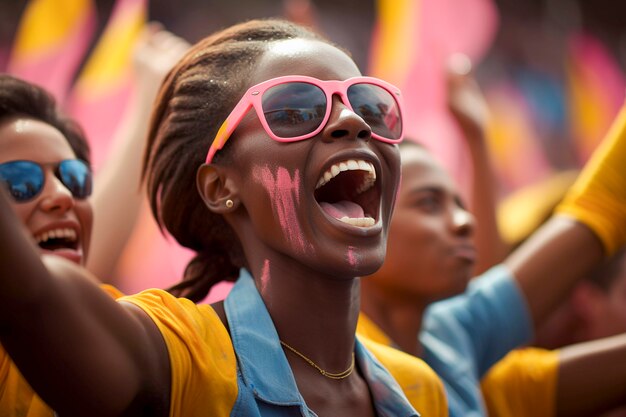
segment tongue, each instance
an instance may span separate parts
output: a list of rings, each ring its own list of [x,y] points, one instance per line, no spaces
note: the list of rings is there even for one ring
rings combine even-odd
[[[355,203],[350,201],[343,200],[338,202],[332,203],[323,202],[320,204],[324,211],[334,218],[339,219],[344,217],[355,218],[361,218],[365,217],[364,212],[361,206]]]

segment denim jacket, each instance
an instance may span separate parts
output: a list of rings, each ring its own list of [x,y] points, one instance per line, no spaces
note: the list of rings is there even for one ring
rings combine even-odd
[[[276,329],[250,274],[243,268],[238,280],[225,301],[225,308],[233,344],[237,359],[238,395],[230,416],[253,417],[284,417],[288,416],[301,417],[314,417],[315,413],[308,408],[298,390],[295,379],[280,343]],[[370,389],[376,412],[379,417],[399,417],[420,416],[410,404],[401,389],[391,375],[369,351],[356,339],[355,360]]]

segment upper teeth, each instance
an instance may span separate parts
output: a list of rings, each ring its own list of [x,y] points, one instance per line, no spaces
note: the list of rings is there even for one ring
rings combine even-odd
[[[316,188],[317,189],[329,182],[333,178],[337,176],[340,172],[352,170],[360,170],[368,172],[364,182],[357,188],[357,194],[362,192],[371,187],[375,183],[376,177],[376,173],[373,164],[367,161],[350,159],[351,160],[344,161],[334,164],[326,171],[322,175],[318,181]]]
[[[55,229],[45,232],[35,236],[35,239],[38,244],[44,242],[49,241],[47,240],[55,238],[57,239],[62,238],[73,241],[77,239],[76,231],[72,229],[66,228]]]

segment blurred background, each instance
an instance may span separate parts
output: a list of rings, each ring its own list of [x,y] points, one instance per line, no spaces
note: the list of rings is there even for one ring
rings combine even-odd
[[[579,168],[599,142],[624,100],[626,55],[626,2],[615,0],[340,0],[176,0],[0,0],[0,70],[20,75],[52,90],[71,113],[81,121],[92,142],[96,172],[106,155],[112,131],[124,110],[123,103],[133,85],[127,76],[133,39],[146,21],[160,21],[167,29],[193,43],[216,30],[249,18],[283,17],[313,26],[332,40],[348,49],[365,74],[382,77],[402,88],[407,106],[407,128],[410,138],[426,143],[453,173],[463,187],[471,174],[463,141],[446,108],[445,70],[452,54],[463,53],[471,59],[473,71],[485,97],[490,113],[486,135],[498,182],[499,198],[565,170]],[[145,230],[135,236],[117,271],[122,276],[145,276],[154,282],[154,273],[176,281],[189,255],[164,240],[156,249],[158,232]],[[134,272],[139,252],[144,264],[151,259],[160,266],[152,271]],[[144,287],[142,280],[122,285],[127,292]],[[139,224],[137,229],[153,227]]]

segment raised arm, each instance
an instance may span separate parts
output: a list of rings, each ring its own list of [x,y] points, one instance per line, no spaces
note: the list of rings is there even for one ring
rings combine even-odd
[[[61,415],[99,416],[136,415],[137,410],[158,407],[162,412],[151,415],[166,415],[169,398],[169,366],[164,343],[156,327],[143,312],[134,307],[118,304],[98,288],[83,269],[62,259],[51,256],[43,263],[35,245],[23,231],[21,223],[13,213],[4,189],[0,189],[0,314],[0,341],[31,385],[50,406]]]
[[[144,200],[143,189],[140,184],[141,164],[152,106],[164,77],[190,45],[186,41],[161,28],[159,24],[152,24],[147,26],[137,43],[133,56],[135,89],[128,111],[125,115],[113,139],[113,148],[105,164],[95,179],[94,194],[92,198],[95,213],[93,236],[87,268],[98,277],[108,282],[114,271],[118,260],[133,230]]]
[[[486,141],[485,134],[486,125],[488,120],[488,108],[478,84],[471,74],[471,64],[468,58],[463,55],[454,55],[450,62],[448,77],[448,107],[462,133],[467,145],[471,163],[472,177],[471,202],[470,206],[478,225],[475,234],[475,239],[478,255],[475,273],[479,274],[504,260],[507,250],[498,228],[496,211],[497,203],[497,184]]]
[[[606,255],[610,254],[626,242],[626,170],[623,163],[626,159],[626,106],[624,106],[604,140],[584,169],[553,217],[505,261],[515,275],[528,303],[535,325],[541,322],[555,305],[559,303],[577,280],[581,278]]]

